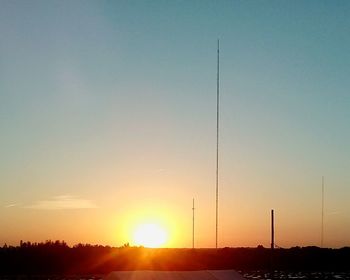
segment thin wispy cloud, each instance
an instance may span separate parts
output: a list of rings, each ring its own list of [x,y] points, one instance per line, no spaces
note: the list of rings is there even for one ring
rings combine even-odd
[[[31,205],[24,207],[27,208],[42,210],[55,210],[82,209],[86,209],[97,208],[96,204],[89,200],[76,197],[69,195],[63,195],[61,196],[56,196],[50,199],[46,200],[42,200],[38,201]]]
[[[7,205],[3,206],[6,208],[8,208],[15,207],[21,205],[18,203],[12,203]]]
[[[326,213],[327,216],[338,215],[342,214],[342,211],[333,211]]]

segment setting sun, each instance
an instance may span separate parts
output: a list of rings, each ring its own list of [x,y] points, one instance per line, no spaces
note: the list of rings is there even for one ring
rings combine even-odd
[[[151,223],[147,224],[142,224],[137,227],[134,232],[133,237],[133,241],[135,245],[149,247],[159,247],[163,245],[167,242],[168,238],[168,234],[164,228],[157,224],[154,224]]]

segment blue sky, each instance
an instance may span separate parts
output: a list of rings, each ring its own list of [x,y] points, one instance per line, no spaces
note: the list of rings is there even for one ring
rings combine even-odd
[[[321,176],[326,176],[326,245],[337,247],[349,245],[350,223],[349,195],[350,138],[349,55],[350,3],[346,1],[1,1],[0,18],[0,186],[0,202],[4,209],[0,214],[0,227],[9,229],[0,235],[0,242],[16,243],[21,239],[65,239],[72,243],[81,241],[80,230],[88,228],[88,223],[75,228],[71,219],[91,217],[107,233],[85,236],[87,242],[120,244],[129,240],[118,237],[119,220],[126,219],[127,213],[141,211],[160,204],[171,217],[176,216],[184,233],[172,246],[190,246],[190,221],[187,216],[194,196],[198,204],[198,246],[213,247],[215,165],[216,39],[220,39],[221,66],[220,205],[220,238],[222,246],[245,246],[268,245],[268,217],[270,208],[275,208],[281,246],[319,245]],[[60,211],[39,211],[38,205],[46,205],[51,200],[54,205],[91,205],[78,210],[74,207]],[[77,235],[54,231],[57,221],[74,228]],[[28,231],[26,225],[31,222],[48,229]],[[23,227],[14,221],[22,221]]]

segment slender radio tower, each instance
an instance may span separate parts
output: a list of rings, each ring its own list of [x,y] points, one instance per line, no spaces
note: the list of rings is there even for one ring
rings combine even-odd
[[[218,248],[218,196],[219,192],[218,188],[219,186],[219,39],[217,42],[217,100],[216,129],[216,236],[215,247]]]
[[[322,202],[321,219],[321,248],[323,247],[324,235],[324,176],[322,176]]]
[[[192,249],[194,249],[194,244],[195,228],[195,219],[194,210],[195,212],[194,203],[194,197],[193,199],[193,205],[192,210],[193,214],[192,219]]]

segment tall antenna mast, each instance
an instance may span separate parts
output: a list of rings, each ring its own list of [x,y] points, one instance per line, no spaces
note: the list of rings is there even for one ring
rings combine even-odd
[[[322,203],[321,220],[321,248],[323,247],[324,235],[324,176],[322,176]]]
[[[194,197],[193,199],[193,205],[192,210],[193,214],[192,221],[192,247],[194,250],[194,243],[195,227],[195,220],[194,209],[195,211],[194,204]]]
[[[218,199],[219,189],[218,191],[219,183],[219,177],[218,179],[219,173],[219,39],[217,42],[217,106],[216,127],[216,236],[215,247],[218,248]]]

